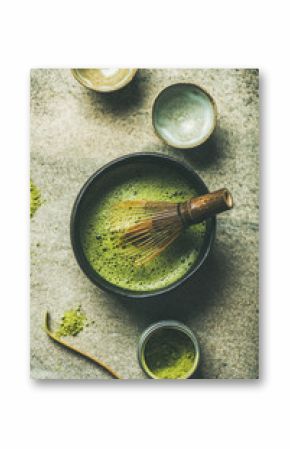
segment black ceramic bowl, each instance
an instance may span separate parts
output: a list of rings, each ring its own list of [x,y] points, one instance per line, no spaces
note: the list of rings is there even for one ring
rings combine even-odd
[[[98,196],[98,192],[104,191],[108,187],[120,176],[130,177],[130,174],[133,175],[137,168],[146,164],[152,164],[155,168],[158,164],[163,167],[166,166],[175,170],[190,181],[194,186],[198,194],[202,195],[208,193],[207,187],[193,169],[173,158],[161,154],[151,153],[136,153],[119,158],[109,163],[93,174],[83,186],[76,199],[72,210],[70,228],[72,247],[77,261],[82,270],[93,283],[106,291],[119,295],[124,298],[132,298],[136,299],[145,298],[149,298],[161,296],[175,289],[187,280],[192,277],[203,263],[208,255],[215,237],[216,221],[215,217],[207,220],[206,227],[205,238],[197,259],[185,275],[168,286],[152,291],[134,291],[120,287],[109,282],[98,274],[91,266],[84,253],[81,241],[81,230],[82,216],[93,196]]]

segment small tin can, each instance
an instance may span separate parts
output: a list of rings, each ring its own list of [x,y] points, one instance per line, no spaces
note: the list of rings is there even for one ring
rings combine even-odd
[[[150,367],[146,358],[146,346],[150,339],[154,336],[158,335],[158,332],[165,329],[166,330],[170,329],[175,331],[180,332],[187,336],[190,341],[192,345],[192,350],[194,354],[194,359],[191,367],[185,375],[181,377],[177,377],[176,379],[187,379],[193,376],[196,372],[198,368],[200,360],[200,350],[198,342],[194,334],[191,329],[184,324],[178,321],[172,320],[164,320],[153,324],[148,327],[141,335],[138,344],[138,357],[139,363],[144,372],[152,379],[165,379],[154,374]]]

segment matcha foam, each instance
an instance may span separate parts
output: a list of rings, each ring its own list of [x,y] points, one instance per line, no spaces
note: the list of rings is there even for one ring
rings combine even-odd
[[[135,175],[121,180],[107,189],[104,193],[96,195],[86,208],[86,213],[82,225],[81,239],[85,255],[92,268],[102,277],[114,285],[133,291],[153,291],[170,285],[185,275],[197,259],[205,234],[205,223],[192,226],[185,231],[178,239],[156,258],[143,266],[137,266],[131,258],[125,255],[121,249],[115,246],[108,228],[109,224],[118,220],[118,210],[115,206],[120,202],[126,200],[139,199],[178,202],[184,201],[197,194],[192,184],[182,176],[177,174],[175,170],[160,167],[156,168],[152,166],[149,170],[145,168],[136,170]]]

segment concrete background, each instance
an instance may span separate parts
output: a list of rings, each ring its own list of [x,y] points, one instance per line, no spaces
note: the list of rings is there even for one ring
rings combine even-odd
[[[110,379],[108,375],[96,366],[55,345],[43,331],[44,312],[49,309],[55,326],[65,310],[80,305],[89,319],[95,321],[76,337],[67,338],[75,345],[102,358],[126,379],[145,379],[144,375],[137,362],[136,347],[139,335],[146,326],[160,319],[174,318],[183,321],[195,331],[201,345],[202,359],[198,378],[236,379],[258,378],[258,241],[259,211],[258,207],[259,169],[258,139],[259,135],[258,70],[140,70],[132,83],[121,91],[108,95],[100,95],[79,85],[68,70],[36,70],[31,71],[31,178],[41,191],[43,203],[31,221],[31,377],[40,379]],[[140,302],[126,302],[105,293],[93,285],[80,270],[73,256],[69,236],[69,222],[72,205],[79,190],[90,175],[104,164],[121,155],[141,151],[153,151],[172,155],[192,165],[211,190],[225,186],[232,191],[235,202],[235,210],[218,218],[217,236],[213,251],[204,265],[191,281],[163,300]],[[219,112],[218,126],[213,138],[198,152],[181,152],[168,147],[158,139],[151,126],[151,108],[155,97],[161,89],[172,83],[181,81],[193,82],[205,87],[215,98]]]

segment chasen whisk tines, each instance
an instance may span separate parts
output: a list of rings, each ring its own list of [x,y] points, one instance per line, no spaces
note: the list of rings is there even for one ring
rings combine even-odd
[[[132,258],[135,264],[140,266],[145,264],[156,257],[172,243],[179,235],[183,227],[178,216],[176,203],[146,201],[142,200],[123,201],[117,205],[118,211],[117,218],[114,222],[110,223],[110,229],[118,247],[123,250],[125,256]]]
[[[117,241],[116,245],[123,250],[125,255],[133,258],[135,265],[143,265],[149,262],[163,252],[169,245],[175,241],[184,229],[193,224],[199,223],[207,219],[216,214],[232,208],[233,206],[233,200],[230,193],[226,188],[221,190],[190,199],[183,203],[173,203],[162,201],[130,200],[122,202],[117,205],[118,209],[118,217],[117,221],[110,223],[111,233]]]

